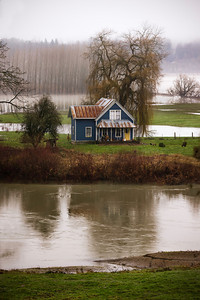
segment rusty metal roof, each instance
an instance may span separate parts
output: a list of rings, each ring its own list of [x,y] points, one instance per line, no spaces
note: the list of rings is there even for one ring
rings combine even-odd
[[[99,116],[99,115],[103,109],[103,107],[98,105],[83,105],[81,106],[71,106],[71,113],[73,118],[94,118],[94,119]]]
[[[110,120],[101,120],[101,122],[96,126],[99,128],[132,128],[136,127],[133,123],[127,120],[116,120],[118,121]]]
[[[83,105],[71,106],[71,113],[73,118],[94,118],[94,119],[98,117],[103,110],[112,102],[115,100],[111,99],[102,98],[95,104],[97,105]]]
[[[114,101],[114,99],[100,98],[102,99],[98,100],[99,101],[95,104],[101,106],[104,108],[107,107],[110,103]]]

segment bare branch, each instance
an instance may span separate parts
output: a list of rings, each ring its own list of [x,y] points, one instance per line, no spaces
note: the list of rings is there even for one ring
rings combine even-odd
[[[24,106],[22,99],[20,97],[24,94],[28,92],[28,83],[24,78],[24,72],[21,72],[19,68],[12,66],[7,62],[6,61],[6,54],[8,50],[7,45],[0,40],[0,92],[4,94],[5,95],[11,95],[12,98],[8,100],[0,100],[0,104],[5,104],[5,103],[14,107],[18,109],[23,108]],[[17,98],[19,100],[23,103],[19,105],[14,102]]]
[[[101,97],[110,97],[115,98],[123,105],[132,111],[134,110],[138,116],[138,120],[142,125],[145,132],[145,127],[148,123],[148,113],[146,109],[146,106],[156,88],[156,84],[160,75],[160,65],[162,60],[165,56],[164,47],[164,41],[156,30],[155,33],[151,28],[147,27],[140,32],[126,34],[119,40],[111,39],[110,32],[104,31],[92,39],[87,54],[90,64],[90,71],[88,79],[88,91],[93,102],[97,100]]]

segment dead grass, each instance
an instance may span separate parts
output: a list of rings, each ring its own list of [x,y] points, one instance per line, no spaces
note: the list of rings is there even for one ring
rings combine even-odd
[[[200,161],[194,158],[180,155],[159,155],[145,156],[134,153],[104,154],[100,155],[80,153],[73,150],[54,150],[43,148],[34,149],[30,148],[26,149],[19,149],[8,147],[0,147],[0,180],[11,181],[40,182],[87,182],[106,181],[141,184],[148,183],[167,184],[171,185],[175,184],[200,183]]]

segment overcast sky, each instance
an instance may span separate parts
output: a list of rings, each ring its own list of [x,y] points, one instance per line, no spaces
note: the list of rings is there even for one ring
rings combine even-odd
[[[200,41],[200,0],[0,0],[0,38],[18,38],[26,40],[44,40],[45,38],[49,41],[56,38],[61,42],[70,42],[86,40],[104,29],[111,29],[119,34],[140,28],[146,23],[153,26],[158,27],[163,30],[163,36],[170,39],[174,42],[183,42]]]

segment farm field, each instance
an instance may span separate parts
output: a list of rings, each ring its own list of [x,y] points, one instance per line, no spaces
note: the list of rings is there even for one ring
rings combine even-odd
[[[152,111],[152,116],[151,125],[166,125],[170,126],[189,127],[200,127],[200,115],[197,114],[200,113],[200,103],[179,103],[181,104],[163,105],[154,105]],[[14,114],[8,113],[10,114],[0,114],[0,123],[21,123],[23,119],[23,113]],[[63,124],[70,124],[71,120],[68,116],[68,112],[61,111],[61,115]]]
[[[194,138],[190,137],[186,138],[142,138],[139,140],[139,144],[135,143],[117,144],[91,144],[87,143],[83,144],[71,144],[71,142],[66,134],[60,134],[57,143],[57,147],[78,152],[93,154],[111,154],[131,152],[136,152],[143,155],[166,154],[179,154],[187,156],[193,156],[193,148],[200,145],[200,138]],[[13,132],[0,132],[0,145],[22,148],[33,147],[29,144],[25,144],[21,142],[21,133]],[[163,143],[166,147],[159,147],[159,143]],[[183,142],[187,143],[186,147],[182,147]],[[45,147],[45,143],[41,146]]]
[[[153,125],[165,125],[183,127],[200,127],[200,103],[179,103],[181,104],[165,105],[157,105],[153,106],[152,126]]]

